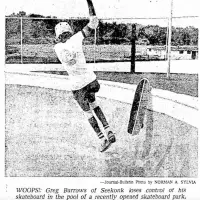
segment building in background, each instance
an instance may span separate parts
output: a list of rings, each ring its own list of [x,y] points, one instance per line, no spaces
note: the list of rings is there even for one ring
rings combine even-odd
[[[198,47],[196,46],[172,46],[171,53],[171,59],[176,60],[191,60],[198,59]],[[143,54],[148,56],[151,61],[151,58],[166,59],[166,47],[164,46],[146,46],[146,53],[144,49],[143,52]]]

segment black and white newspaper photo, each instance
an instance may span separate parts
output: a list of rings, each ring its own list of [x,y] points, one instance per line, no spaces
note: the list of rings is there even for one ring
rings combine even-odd
[[[2,17],[2,48],[1,59],[2,63],[1,84],[1,136],[0,153],[1,157],[0,168],[0,200],[147,200],[200,200],[199,159],[199,73],[200,69],[199,56],[199,16],[200,0],[4,0]]]

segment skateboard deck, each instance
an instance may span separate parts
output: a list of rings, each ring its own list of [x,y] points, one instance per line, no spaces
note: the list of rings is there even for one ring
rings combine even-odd
[[[133,135],[138,135],[140,131],[143,126],[145,114],[147,109],[149,100],[151,87],[149,82],[148,79],[144,78],[142,79],[141,79],[137,86],[130,114],[130,117],[128,127],[128,133],[132,134]]]

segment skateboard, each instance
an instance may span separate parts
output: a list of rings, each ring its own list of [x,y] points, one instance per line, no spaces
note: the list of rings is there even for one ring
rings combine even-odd
[[[130,117],[128,127],[128,133],[130,133],[132,135],[138,135],[141,129],[144,125],[144,119],[150,97],[150,95],[151,87],[148,79],[144,78],[142,79],[141,79],[137,86],[130,114]]]

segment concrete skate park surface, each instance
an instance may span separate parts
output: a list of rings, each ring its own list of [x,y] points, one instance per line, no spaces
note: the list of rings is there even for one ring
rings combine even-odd
[[[6,77],[6,176],[59,176],[116,177],[198,177],[198,133],[197,126],[198,98],[178,94],[171,92],[153,89],[149,109],[145,118],[145,125],[138,136],[132,136],[127,133],[127,127],[131,105],[136,85],[131,85],[104,81],[100,81],[101,85],[101,89],[98,95],[98,101],[103,109],[108,119],[111,126],[116,133],[117,141],[106,153],[98,153],[98,140],[95,134],[89,125],[82,112],[72,97],[66,84],[67,79],[60,76],[47,74],[35,73],[29,71],[7,70]]]

